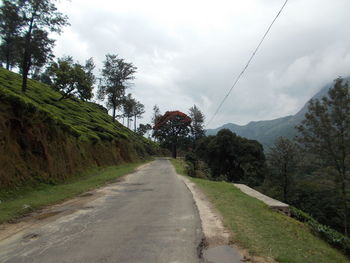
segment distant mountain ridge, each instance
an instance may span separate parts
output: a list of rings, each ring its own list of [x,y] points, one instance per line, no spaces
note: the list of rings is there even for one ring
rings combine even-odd
[[[241,126],[233,123],[228,123],[218,128],[214,129],[206,129],[206,135],[216,135],[219,130],[224,129],[228,129],[240,136],[259,141],[263,145],[265,149],[268,149],[274,142],[277,138],[282,136],[290,139],[294,138],[297,134],[296,126],[303,120],[308,108],[308,102],[312,99],[320,99],[328,94],[328,90],[333,86],[333,83],[325,86],[304,105],[303,108],[294,115],[279,118],[271,120],[255,121],[250,122],[246,125]],[[350,77],[344,79],[349,81]]]

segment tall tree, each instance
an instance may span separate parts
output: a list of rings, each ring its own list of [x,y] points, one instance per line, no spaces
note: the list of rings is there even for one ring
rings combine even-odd
[[[142,136],[144,136],[148,131],[152,129],[152,126],[149,124],[140,124],[137,130],[137,133]]]
[[[133,99],[130,93],[128,95],[124,97],[122,104],[123,112],[123,118],[124,116],[127,120],[127,127],[130,128],[130,121],[133,115],[134,107],[135,109],[136,102],[134,98]]]
[[[94,80],[94,77],[92,73],[88,71],[88,69],[77,62],[74,62],[72,57],[69,56],[58,59],[57,62],[52,62],[48,68],[48,72],[52,79],[51,81],[54,88],[61,92],[62,96],[60,100],[74,96],[79,98],[83,100],[87,100],[91,99],[93,95],[92,92]]]
[[[342,212],[344,232],[347,236],[348,232],[348,218],[349,214],[347,194],[347,183],[350,170],[350,97],[349,83],[340,78],[335,80],[334,87],[329,90],[328,95],[320,100],[311,100],[308,106],[308,110],[301,125],[297,127],[300,133],[299,141],[303,144],[306,150],[321,157],[324,162],[324,165],[333,168],[337,176],[335,180],[339,187],[342,199]]]
[[[84,66],[81,66],[78,62],[79,67],[80,77],[79,86],[77,90],[78,96],[81,100],[90,100],[93,96],[93,88],[96,82],[96,78],[93,72],[95,68],[95,64],[93,59],[92,57],[87,60],[86,61]]]
[[[138,131],[136,130],[137,124],[136,125],[137,119],[143,118],[142,117],[142,116],[145,112],[144,105],[139,101],[135,101],[134,107],[133,109],[134,125],[134,132]]]
[[[185,114],[179,111],[167,111],[163,116],[159,117],[155,126],[154,127],[154,132],[153,136],[157,137],[160,142],[164,142],[170,144],[172,149],[172,154],[173,158],[177,158],[177,145],[180,139],[187,136],[190,132],[191,118]]]
[[[288,198],[290,191],[290,187],[293,182],[292,178],[296,170],[299,156],[297,145],[288,139],[281,137],[275,141],[273,146],[271,147],[269,152],[267,156],[268,158],[268,163],[271,169],[276,180],[278,185],[282,186],[283,197],[283,201],[287,203],[289,202]]]
[[[7,70],[8,70],[15,65],[18,60],[19,55],[18,51],[19,45],[19,37],[20,33],[21,21],[18,10],[18,6],[9,0],[4,0],[2,5],[0,7],[0,35],[1,39],[0,50],[0,59],[3,64],[4,62]]]
[[[21,64],[22,82],[22,91],[25,92],[27,88],[27,80],[29,72],[35,61],[35,58],[40,57],[48,57],[47,53],[51,53],[51,48],[47,48],[45,44],[52,45],[54,40],[49,39],[48,34],[50,32],[61,33],[62,26],[68,25],[68,18],[58,11],[55,4],[56,0],[14,0],[15,3],[18,9],[18,14],[20,18],[20,28],[21,36],[23,39],[23,44]],[[40,49],[35,50],[38,44],[42,46]]]
[[[155,126],[159,118],[161,117],[161,113],[159,108],[158,105],[154,105],[153,110],[152,122],[153,126]]]
[[[204,115],[195,104],[194,106],[189,109],[189,115],[192,120],[191,129],[191,133],[194,145],[194,149],[197,141],[204,136],[205,136],[204,123]]]
[[[115,121],[116,115],[116,110],[122,106],[123,101],[125,93],[125,89],[130,85],[131,85],[130,81],[134,79],[134,75],[137,69],[132,63],[128,63],[121,59],[116,55],[107,54],[102,71],[102,78],[100,79],[100,83],[98,91],[98,97],[101,101],[107,97],[107,108],[108,108],[113,110],[113,121]]]
[[[239,136],[227,129],[222,129],[214,136],[203,137],[198,143],[196,149],[196,153],[198,157],[207,163],[211,170],[213,178],[226,180],[230,182],[242,182],[252,186],[260,185],[264,181],[265,165],[265,157],[262,145],[256,141],[243,138]]]

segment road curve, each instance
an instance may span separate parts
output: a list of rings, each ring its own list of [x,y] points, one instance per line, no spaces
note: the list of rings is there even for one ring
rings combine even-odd
[[[72,202],[54,207],[54,211],[48,212],[52,217],[39,216],[27,227],[23,228],[17,233],[0,241],[0,262],[10,263],[15,262],[43,262],[47,263],[60,262],[82,262],[87,263],[91,262],[156,263],[194,263],[200,261],[197,249],[202,238],[201,223],[192,195],[183,182],[179,179],[169,161],[164,159],[158,159],[126,177],[124,181],[106,186],[96,191],[90,192],[97,198],[85,197],[90,200],[74,206],[74,212],[67,213],[61,212],[73,208]]]

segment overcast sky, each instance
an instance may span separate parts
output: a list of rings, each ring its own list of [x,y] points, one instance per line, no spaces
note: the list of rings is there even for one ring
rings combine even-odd
[[[138,0],[73,0],[59,2],[59,10],[68,15],[71,24],[57,39],[55,56],[70,55],[82,62],[92,56],[100,69],[106,53],[116,54],[137,66],[138,70],[131,93],[146,106],[147,113],[142,121],[149,122],[152,114],[152,108],[156,103],[163,113],[168,110],[179,110],[185,112],[195,104],[200,108],[209,120],[249,58],[264,33],[285,0],[218,0],[214,1],[192,0]],[[213,128],[229,122],[245,124],[251,121],[271,119],[296,113],[305,103],[312,96],[324,85],[337,77],[350,75],[350,36],[348,28],[350,21],[350,0],[290,0],[247,71],[213,121],[208,128]]]

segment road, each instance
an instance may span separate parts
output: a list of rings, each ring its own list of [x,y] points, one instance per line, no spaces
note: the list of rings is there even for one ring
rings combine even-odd
[[[126,177],[124,181],[112,184],[79,197],[73,200],[44,211],[28,220],[16,233],[2,239],[0,230],[0,262],[14,263],[21,262],[43,262],[47,263],[58,262],[82,262],[87,263],[92,262],[155,263],[159,262],[166,263],[176,262],[189,263],[200,262],[198,255],[198,247],[203,237],[199,215],[191,193],[183,182],[178,177],[169,161],[164,159],[158,159]]]

